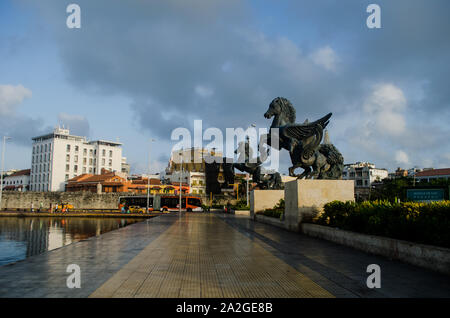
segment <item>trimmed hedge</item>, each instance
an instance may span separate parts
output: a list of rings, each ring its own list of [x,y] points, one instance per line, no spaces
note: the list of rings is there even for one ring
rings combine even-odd
[[[264,210],[262,213],[264,215],[270,217],[278,218],[281,219],[283,212],[284,214],[285,207],[285,203],[284,199],[280,199],[279,201],[273,208]]]
[[[368,234],[382,236],[414,242],[445,247],[450,247],[450,201],[441,201],[429,203],[406,202],[400,203],[392,203],[388,201],[367,201],[359,203],[349,202],[334,201],[324,205],[324,211],[314,223],[340,228],[346,230]]]

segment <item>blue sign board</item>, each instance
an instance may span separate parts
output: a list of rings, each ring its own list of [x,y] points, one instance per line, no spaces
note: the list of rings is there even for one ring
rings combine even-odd
[[[444,200],[444,196],[445,194],[444,189],[407,189],[407,199],[410,200],[420,202],[440,201]]]

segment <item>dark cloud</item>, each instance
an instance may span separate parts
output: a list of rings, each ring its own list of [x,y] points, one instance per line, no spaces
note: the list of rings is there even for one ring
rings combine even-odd
[[[57,39],[62,59],[69,81],[80,88],[99,94],[128,96],[132,100],[130,107],[141,127],[162,138],[168,139],[173,127],[191,127],[193,119],[203,119],[204,127],[246,127],[253,122],[262,127],[271,124],[261,116],[275,96],[285,96],[293,102],[297,110],[297,121],[313,120],[330,111],[339,116],[351,118],[330,123],[331,136],[352,161],[370,157],[390,166],[396,150],[409,151],[410,157],[419,156],[421,143],[413,136],[427,136],[432,118],[444,114],[449,115],[450,91],[446,86],[450,71],[448,60],[450,51],[448,10],[450,5],[449,1],[376,1],[382,7],[382,30],[368,30],[365,24],[368,15],[365,10],[370,1],[349,2],[324,0],[317,3],[310,1],[283,1],[276,15],[271,21],[260,22],[249,2],[239,1],[96,1],[78,0],[82,10],[82,29],[70,30],[65,27],[64,15],[66,3],[59,1],[44,1],[36,3]],[[402,90],[407,100],[407,110],[400,115],[411,121],[422,121],[412,129],[409,124],[406,134],[380,144],[376,143],[380,136],[376,130],[365,145],[377,144],[377,147],[360,147],[352,141],[351,131],[337,124],[352,126],[358,120],[352,116],[355,110],[359,111],[376,83],[389,83]],[[318,62],[316,52],[327,47],[337,57],[331,70],[323,66],[331,61]],[[433,145],[443,141],[443,146],[449,148],[449,141],[439,139]],[[430,150],[432,158],[439,151],[436,147]],[[447,133],[445,128],[441,126],[435,132]],[[418,116],[425,111],[429,117]],[[378,146],[381,150],[372,154]]]

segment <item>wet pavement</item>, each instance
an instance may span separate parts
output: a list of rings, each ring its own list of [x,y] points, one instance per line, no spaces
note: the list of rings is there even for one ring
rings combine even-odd
[[[216,297],[284,297],[450,297],[450,277],[421,268],[369,254],[330,242],[290,232],[269,225],[254,222],[245,217],[218,213],[184,213],[181,217],[177,215],[163,215],[35,256],[16,263],[0,267],[0,297]],[[366,285],[368,264],[378,264],[381,268],[381,289],[369,289]],[[69,275],[66,271],[68,264],[78,264],[81,270],[81,288],[69,289],[65,282]]]

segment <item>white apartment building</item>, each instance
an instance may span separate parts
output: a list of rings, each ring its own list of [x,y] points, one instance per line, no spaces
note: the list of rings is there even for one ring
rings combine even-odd
[[[86,137],[70,135],[69,130],[57,127],[52,133],[45,135],[32,138],[33,142],[30,181],[30,191],[64,191],[67,180],[82,174],[100,174],[103,167],[104,168],[112,171],[121,172],[122,168],[122,144],[117,142],[113,142],[101,140],[93,141],[88,141]]]
[[[355,187],[368,187],[375,182],[379,182],[388,177],[388,171],[385,169],[376,168],[374,164],[366,162],[356,162],[356,163],[344,165],[344,168],[342,176],[343,180],[355,180]]]

